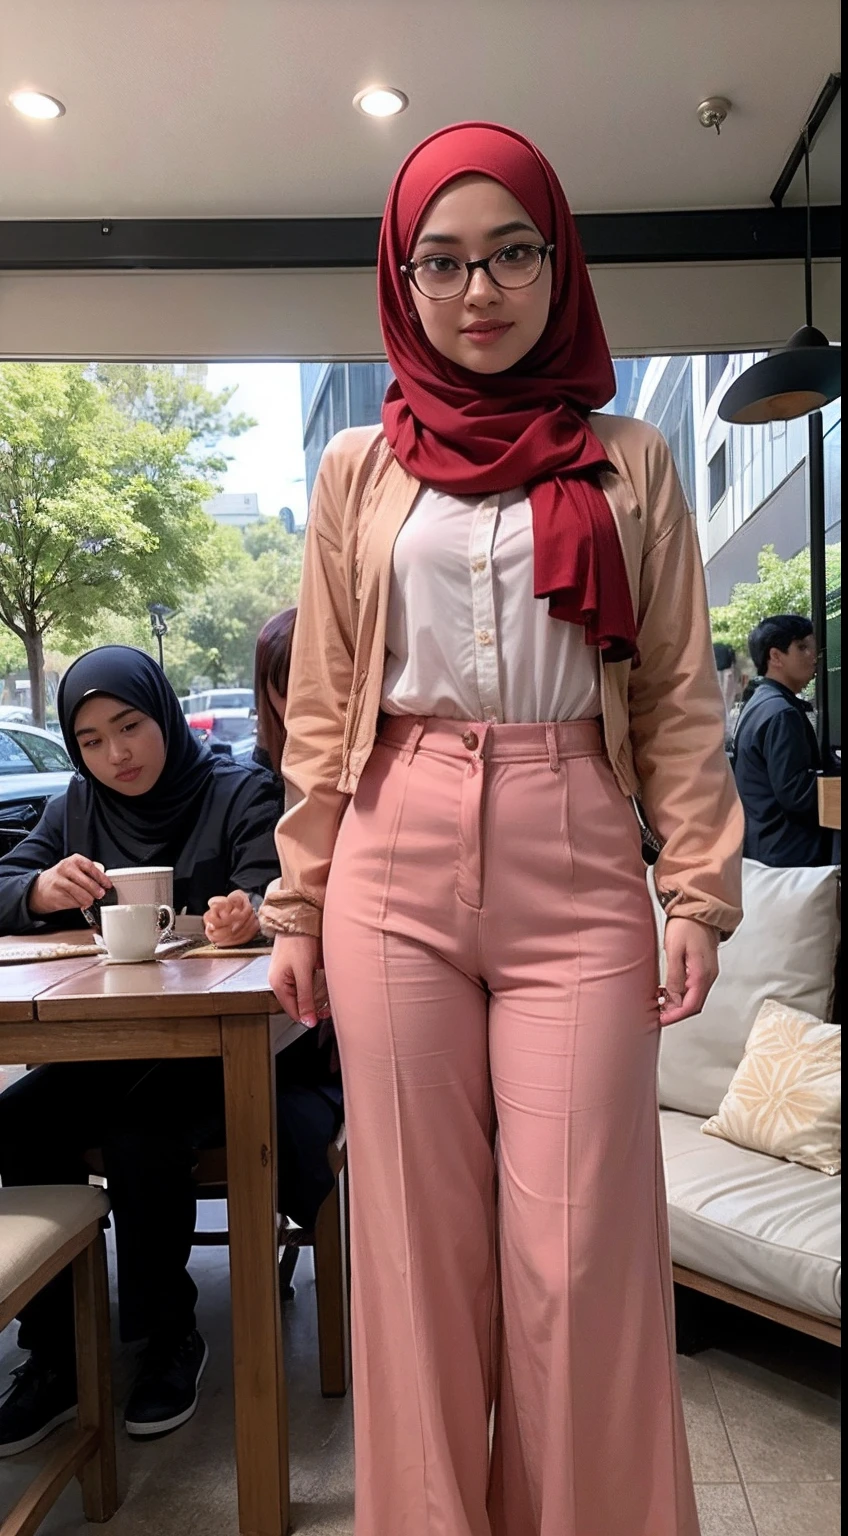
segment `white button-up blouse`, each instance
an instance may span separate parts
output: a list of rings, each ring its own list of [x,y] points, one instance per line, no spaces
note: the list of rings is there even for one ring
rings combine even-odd
[[[382,707],[390,715],[412,714],[473,721],[531,723],[587,719],[601,714],[599,651],[585,643],[583,628],[550,618],[547,599],[535,598],[531,507],[523,488],[483,499],[459,497],[424,487],[395,543],[390,592]]]

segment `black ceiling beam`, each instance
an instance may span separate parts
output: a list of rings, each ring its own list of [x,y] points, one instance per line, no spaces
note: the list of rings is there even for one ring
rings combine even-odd
[[[378,218],[246,219],[100,220],[0,220],[0,270],[205,270],[267,268],[371,268],[375,264],[380,222]],[[590,264],[709,262],[794,259],[805,254],[805,213],[802,208],[757,208],[578,215],[577,225]],[[818,259],[841,256],[841,220],[838,206],[820,206],[813,209],[813,252]]]
[[[805,147],[811,152],[817,136],[841,90],[841,74],[832,73],[828,77],[780,174],[770,195],[770,199],[775,208],[782,208],[785,197],[804,159]]]

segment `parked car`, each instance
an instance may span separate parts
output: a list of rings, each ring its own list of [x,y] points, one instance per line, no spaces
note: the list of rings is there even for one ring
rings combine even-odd
[[[255,702],[253,690],[249,688],[233,688],[211,690],[182,697],[180,701],[183,711],[187,716],[199,713],[217,712],[220,710],[243,709],[249,712],[254,708]]]
[[[2,705],[0,709],[0,724],[32,724],[33,717],[31,708],[21,705]]]
[[[253,738],[255,734],[256,714],[252,707],[216,707],[189,713],[187,718],[190,728],[197,733],[202,733],[204,740],[233,743]]]
[[[74,772],[73,764],[62,742],[49,732],[29,725],[0,721],[0,854],[8,850],[38,823],[48,801],[65,790]]]

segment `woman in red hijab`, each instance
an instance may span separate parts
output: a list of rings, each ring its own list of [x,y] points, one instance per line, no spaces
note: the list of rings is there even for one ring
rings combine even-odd
[[[554,171],[534,145],[508,128],[470,122],[437,133],[408,156],[388,196],[377,275],[385,348],[394,372],[380,427],[346,431],[327,447],[313,497],[289,690],[284,767],[291,804],[277,831],[283,876],[261,913],[276,935],[271,980],[285,1009],[314,1025],[313,977],[323,952],[343,1066],[351,1175],[357,1536],[696,1536],[698,1528],[675,1370],[671,1277],[655,1086],[660,1027],[699,1011],[715,976],[718,939],[738,923],[742,821],[728,766],[697,538],[666,444],[647,424],[596,413],[614,393],[614,372],[571,214]],[[666,988],[658,990],[656,931],[631,799],[638,791],[662,848],[654,873],[665,911]]]

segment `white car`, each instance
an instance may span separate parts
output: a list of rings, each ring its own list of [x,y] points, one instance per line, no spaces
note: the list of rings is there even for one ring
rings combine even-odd
[[[0,853],[6,851],[23,832],[28,832],[37,824],[48,801],[66,789],[74,773],[74,767],[62,741],[48,731],[29,725],[0,720]]]
[[[220,711],[243,710],[248,713],[254,709],[255,702],[253,690],[249,688],[231,688],[229,689],[215,689],[182,697],[179,701],[184,712],[187,716],[204,713],[219,713]]]

